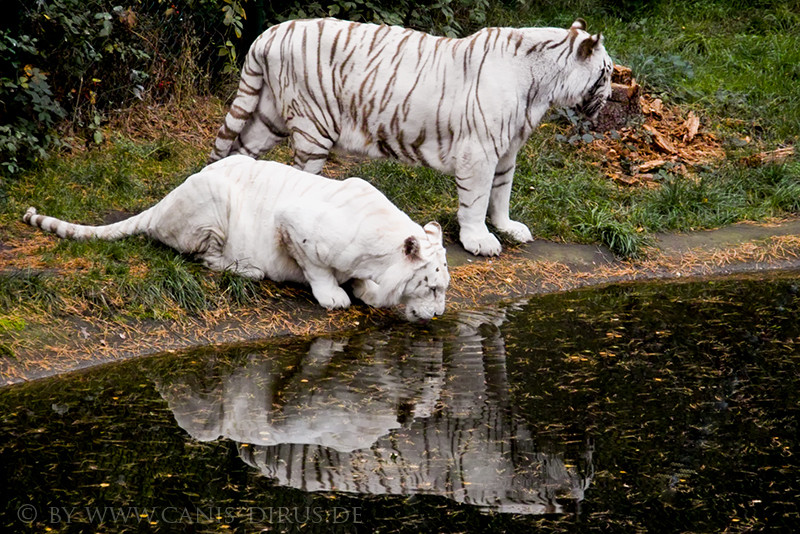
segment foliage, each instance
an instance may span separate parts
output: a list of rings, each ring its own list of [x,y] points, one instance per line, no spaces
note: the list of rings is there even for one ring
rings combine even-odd
[[[20,164],[28,160],[43,157],[53,141],[49,131],[55,126],[56,121],[64,117],[64,110],[52,97],[52,92],[45,73],[31,63],[38,55],[36,40],[25,34],[15,39],[8,30],[0,30],[0,103],[0,165],[2,172],[13,173],[19,170]]]
[[[124,7],[111,0],[44,0],[34,3],[12,0],[16,7],[0,24],[0,153],[5,175],[15,174],[24,166],[45,156],[57,138],[77,133],[98,145],[105,140],[103,125],[110,110],[129,105],[137,99],[163,101],[187,87],[196,92],[212,90],[217,73],[238,70],[237,57],[231,41],[241,37],[244,19],[243,0],[175,0],[169,3],[158,0],[141,0]],[[54,133],[54,127],[67,118],[58,135]]]
[[[420,1],[404,0],[400,2],[381,2],[373,0],[336,0],[306,3],[293,1],[272,3],[271,6],[276,20],[287,20],[297,18],[326,17],[334,17],[361,22],[383,23],[404,26],[451,37],[459,37],[485,25],[489,22],[490,6],[489,0],[424,0]]]

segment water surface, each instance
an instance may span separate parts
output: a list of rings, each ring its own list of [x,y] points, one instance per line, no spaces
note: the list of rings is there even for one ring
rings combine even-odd
[[[0,481],[5,496],[0,526],[8,532],[422,532],[549,532],[604,531],[701,532],[788,529],[799,522],[800,466],[796,457],[800,350],[800,275],[789,273],[769,278],[616,286],[533,298],[524,303],[450,315],[423,328],[404,324],[366,332],[223,347],[139,359],[0,390]]]

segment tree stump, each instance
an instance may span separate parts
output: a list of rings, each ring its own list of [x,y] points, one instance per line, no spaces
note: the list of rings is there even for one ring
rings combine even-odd
[[[633,76],[630,68],[619,65],[614,65],[611,83],[611,94],[607,102],[592,123],[594,131],[602,132],[619,129],[625,126],[634,118],[642,118],[642,112],[640,101],[641,88]]]

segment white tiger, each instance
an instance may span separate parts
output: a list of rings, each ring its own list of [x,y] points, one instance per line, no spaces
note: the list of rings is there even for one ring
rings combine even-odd
[[[437,37],[400,27],[349,22],[333,19],[289,21],[269,28],[254,41],[246,58],[237,94],[215,141],[211,162],[236,152],[256,157],[289,136],[294,150],[294,166],[318,174],[332,148],[373,157],[392,157],[408,163],[421,164],[455,176],[459,199],[460,242],[472,254],[497,255],[502,247],[485,225],[487,213],[494,226],[522,243],[533,239],[527,226],[509,218],[509,203],[517,153],[550,106],[576,107],[590,117],[596,115],[610,93],[610,80],[613,64],[603,46],[601,34],[589,35],[581,18],[569,28],[487,28],[463,39]]]
[[[342,308],[350,306],[350,298],[339,284],[353,278],[353,295],[373,307],[388,307],[403,303],[408,320],[426,320],[443,313],[449,278],[441,228],[437,222],[428,223],[424,228],[414,222],[375,188],[358,177],[341,181],[324,178],[274,162],[257,161],[245,156],[232,156],[211,165],[191,176],[152,208],[121,222],[103,226],[82,226],[38,214],[30,207],[22,220],[64,238],[112,240],[143,233],[183,253],[193,254],[212,270],[229,270],[249,278],[308,283],[317,301],[326,308]]]

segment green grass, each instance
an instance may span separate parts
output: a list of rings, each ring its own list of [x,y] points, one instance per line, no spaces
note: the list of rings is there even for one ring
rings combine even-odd
[[[694,179],[664,172],[655,177],[659,185],[654,188],[620,186],[602,175],[591,163],[575,155],[575,146],[554,140],[553,128],[543,127],[520,152],[512,197],[512,216],[528,225],[535,237],[560,241],[604,244],[621,257],[636,257],[645,253],[656,232],[697,230],[717,227],[745,220],[757,221],[800,213],[800,165],[797,161],[754,168],[742,166],[734,161],[723,162],[718,167],[699,172]],[[361,167],[358,174],[366,176],[394,202],[417,221],[440,220],[451,239],[455,240],[458,233],[455,211],[458,203],[452,178],[426,169],[404,167],[396,163],[374,162]]]
[[[800,124],[800,10],[797,2],[747,2],[741,1],[647,2],[576,0],[556,3],[532,2],[527,9],[508,11],[496,7],[491,25],[569,25],[577,16],[587,19],[590,30],[604,32],[607,50],[618,63],[630,65],[645,89],[667,101],[696,111],[722,142],[728,157],[719,165],[698,169],[693,179],[661,171],[656,177],[657,188],[621,186],[609,180],[570,144],[555,139],[570,126],[553,113],[520,153],[512,198],[512,216],[528,225],[536,238],[570,242],[605,244],[620,256],[635,257],[645,253],[655,233],[716,227],[744,220],[760,220],[800,213],[800,165],[796,158],[784,164],[750,168],[737,163],[742,156],[788,144],[796,145]],[[228,274],[207,272],[200,264],[139,236],[112,243],[63,241],[38,253],[47,269],[0,271],[0,319],[11,320],[20,309],[33,307],[56,314],[68,303],[80,302],[80,313],[113,316],[119,314],[141,318],[163,318],[228,306],[251,304],[271,293],[270,286]],[[135,212],[154,204],[183,179],[201,168],[210,147],[191,146],[175,140],[137,141],[120,133],[106,146],[67,156],[55,156],[0,186],[0,241],[21,234],[20,218],[28,206],[36,206],[42,213],[96,225],[111,211]],[[452,178],[427,169],[409,167],[393,162],[371,162],[349,172],[369,179],[417,222],[440,221],[452,242],[458,236],[456,187]],[[85,268],[60,268],[84,258]]]
[[[571,4],[584,4],[589,25],[604,32],[607,51],[619,63],[631,66],[638,80],[650,90],[672,101],[688,104],[713,116],[736,118],[744,122],[750,133],[771,143],[795,142],[800,131],[800,5],[797,1],[773,2],[753,2],[700,0],[692,2],[651,2],[651,7],[628,15],[599,8],[600,2],[575,2]]]

